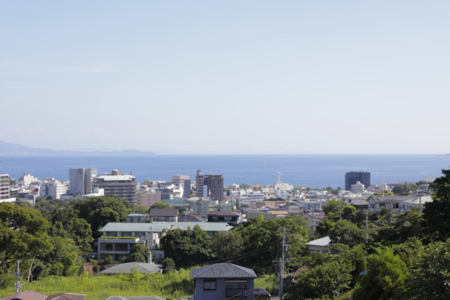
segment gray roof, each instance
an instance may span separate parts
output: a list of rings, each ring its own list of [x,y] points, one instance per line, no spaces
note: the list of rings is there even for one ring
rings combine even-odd
[[[311,241],[306,244],[309,246],[317,246],[330,247],[332,246],[331,241],[331,240],[328,236],[323,238],[322,238]]]
[[[178,210],[176,209],[151,209],[149,215],[151,217],[174,217],[178,215]]]
[[[415,197],[411,195],[407,196],[383,196],[371,195],[367,200],[368,202],[371,198],[372,199],[377,203],[393,203],[402,202],[408,200],[414,199]]]
[[[105,232],[156,232],[160,232],[164,230],[169,230],[172,224],[173,223],[167,223],[162,222],[158,223],[108,223],[101,229],[98,231]]]
[[[229,225],[226,223],[206,222],[174,222],[172,227],[171,230],[175,229],[179,229],[186,230],[189,226],[192,230],[197,224],[204,231],[227,231],[232,229],[233,227]]]
[[[368,204],[367,199],[352,199],[349,204],[357,206],[368,206]]]
[[[115,296],[112,296],[105,298],[99,300],[170,300],[166,298],[164,298],[154,296],[150,296],[132,297],[127,297]]]
[[[257,277],[254,271],[251,269],[236,265],[228,263],[220,263],[196,269],[191,271],[191,279],[208,278],[255,278]]]
[[[99,273],[104,274],[115,274],[121,272],[125,272],[130,273],[132,268],[136,268],[138,270],[143,273],[156,273],[161,271],[162,270],[162,266],[157,264],[141,263],[135,262],[128,262],[130,263],[126,263],[118,264],[105,270]]]

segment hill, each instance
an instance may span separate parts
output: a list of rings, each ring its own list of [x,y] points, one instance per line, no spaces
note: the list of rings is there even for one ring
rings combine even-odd
[[[120,151],[96,151],[88,152],[80,151],[60,150],[56,150],[41,148],[33,148],[17,144],[13,144],[1,141],[0,142],[0,156],[45,156],[56,155],[60,156],[65,155],[90,156],[97,155],[102,156],[113,155],[117,156],[121,155],[134,156],[145,156],[154,155],[154,153],[149,151],[128,150]]]

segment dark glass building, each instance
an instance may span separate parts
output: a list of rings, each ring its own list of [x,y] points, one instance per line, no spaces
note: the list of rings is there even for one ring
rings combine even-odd
[[[356,183],[358,181],[365,185],[366,188],[370,187],[371,182],[370,179],[370,172],[356,172],[352,171],[354,172],[347,172],[345,176],[345,190],[351,191],[351,185]]]

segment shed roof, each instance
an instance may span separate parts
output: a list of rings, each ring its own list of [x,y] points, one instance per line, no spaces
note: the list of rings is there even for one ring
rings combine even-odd
[[[191,271],[191,279],[208,278],[255,278],[257,277],[255,273],[252,269],[247,268],[233,264],[227,263],[220,263],[196,269]]]
[[[65,293],[61,293],[59,294],[54,294],[47,297],[46,300],[83,300],[87,298],[87,295],[77,294]]]
[[[116,274],[120,272],[126,272],[130,273],[132,268],[136,268],[138,270],[143,273],[156,273],[161,271],[162,267],[161,265],[155,264],[144,263],[132,262],[128,262],[130,263],[126,263],[118,264],[99,273],[104,274]]]
[[[211,212],[206,215],[211,215],[211,216],[215,215],[220,216],[240,216],[240,214],[232,211],[220,211],[216,212]]]

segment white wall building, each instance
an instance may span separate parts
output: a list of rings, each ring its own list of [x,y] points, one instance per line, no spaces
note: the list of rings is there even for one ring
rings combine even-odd
[[[25,174],[18,179],[18,183],[21,183],[26,186],[30,185],[33,182],[39,181],[38,180],[37,178],[33,176],[28,174]]]
[[[289,191],[292,191],[294,187],[291,185],[287,183],[283,183],[280,178],[281,173],[279,171],[278,173],[278,180],[274,185],[274,190],[277,192],[281,193],[285,193]]]
[[[358,193],[364,192],[365,190],[365,185],[363,184],[359,181],[357,181],[356,184],[352,184],[351,187],[351,192],[355,194]]]
[[[53,198],[60,199],[61,195],[64,195],[67,191],[68,190],[67,186],[58,181],[53,178],[45,178],[43,182],[41,184],[39,189],[39,193],[40,197],[45,198],[49,196]]]

